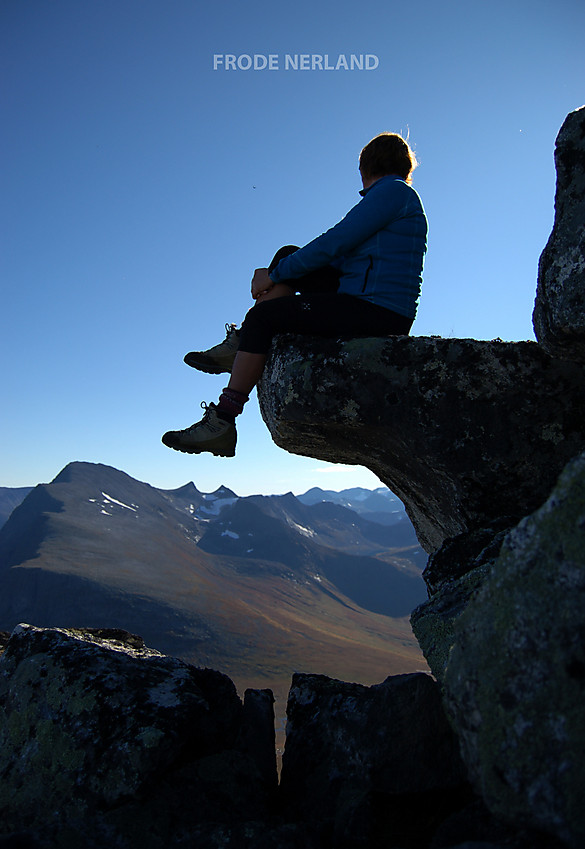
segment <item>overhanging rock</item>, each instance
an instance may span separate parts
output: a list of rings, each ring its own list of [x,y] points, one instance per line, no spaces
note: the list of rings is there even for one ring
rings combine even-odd
[[[422,546],[431,553],[447,538],[479,528],[499,517],[509,516],[513,524],[543,503],[567,461],[585,448],[585,400],[583,390],[585,368],[580,364],[552,358],[533,342],[510,343],[428,337],[396,337],[343,340],[282,336],[275,338],[258,392],[261,411],[275,443],[289,452],[338,463],[359,464],[371,469],[404,503]]]

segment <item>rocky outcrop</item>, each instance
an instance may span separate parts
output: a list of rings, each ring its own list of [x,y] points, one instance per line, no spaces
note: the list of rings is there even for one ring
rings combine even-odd
[[[491,810],[507,820],[528,825],[556,835],[574,849],[585,846],[585,812],[583,805],[585,774],[585,454],[569,464],[546,503],[506,536],[501,550],[481,586],[455,624],[452,637],[453,645],[443,678],[447,705],[453,718],[473,782]]]
[[[568,115],[557,137],[555,152],[557,179],[554,227],[539,262],[537,293],[533,315],[533,322],[537,340],[552,355],[584,362],[585,358],[585,106]]]
[[[431,598],[412,614],[412,626],[432,670],[443,687],[445,703],[458,737],[471,780],[490,810],[507,821],[536,827],[575,849],[585,844],[585,815],[582,808],[585,711],[584,687],[585,677],[585,455],[577,452],[539,507],[510,530],[505,516],[473,532],[456,536],[431,555],[424,575]],[[554,229],[540,261],[534,324],[540,346],[552,355],[583,363],[585,351],[585,109],[569,114],[557,139],[556,159],[558,175]]]
[[[509,528],[510,520],[507,516],[498,520],[477,531],[455,537],[445,542],[443,546],[431,555],[423,575],[431,598],[414,609],[411,618],[411,625],[431,670],[438,680],[442,680],[453,642],[455,624],[466,608],[469,601],[480,587],[493,566]]]
[[[0,845],[17,849],[102,849],[161,849],[389,849],[439,849],[460,845],[464,839],[500,839],[514,849],[551,849],[532,834],[519,836],[489,814],[470,786],[454,734],[447,722],[437,684],[427,673],[397,675],[371,687],[333,680],[321,675],[294,675],[287,708],[287,737],[280,788],[276,776],[272,694],[265,690],[248,690],[241,703],[230,680],[219,672],[194,667],[145,647],[140,638],[118,630],[87,631],[37,628],[22,624],[12,633],[0,663]]]
[[[471,781],[492,816],[514,829],[535,828],[545,845],[576,848],[585,845],[585,815],[582,808],[585,711],[585,459],[584,402],[585,318],[585,108],[570,114],[558,136],[556,154],[558,178],[554,229],[541,258],[534,321],[538,344],[414,338],[339,340],[279,338],[273,348],[259,396],[263,415],[276,443],[290,451],[327,460],[366,465],[403,500],[423,545],[431,555],[424,574],[430,598],[413,613],[412,624],[429,665],[436,677]]]
[[[361,339],[346,341],[282,336],[273,345],[259,393],[261,411],[275,442],[286,450],[334,462],[357,463],[368,467],[403,501],[423,547],[430,553],[448,539],[509,516],[508,527],[544,502],[566,462],[585,448],[585,369],[580,365],[551,358],[535,343],[404,337]]]
[[[120,631],[70,631],[19,626],[14,632],[0,661],[0,834],[30,831],[42,845],[54,849],[109,846],[127,849],[187,845],[216,847],[218,838],[255,828],[254,821],[268,821],[277,783],[271,691],[247,691],[243,705],[230,678],[212,670],[200,669],[145,647],[141,639]]]
[[[431,668],[443,687],[444,701],[461,744],[461,750],[472,782],[492,813],[517,826],[528,823],[573,848],[585,846],[585,818],[582,801],[585,773],[583,766],[585,715],[585,454],[576,453],[543,503],[509,531],[505,517],[452,539],[431,555],[425,574],[430,599],[412,614],[413,628]],[[557,139],[556,159],[558,175],[555,226],[540,261],[534,325],[540,345],[552,355],[583,363],[585,350],[585,108],[569,115]]]
[[[440,822],[453,812],[468,804],[471,794],[454,735],[447,723],[437,685],[427,673],[391,676],[379,685],[369,687],[337,681],[318,675],[294,674],[287,707],[287,741],[283,762],[281,786],[284,804],[290,816],[317,827],[324,843],[331,846],[374,847],[427,845]]]

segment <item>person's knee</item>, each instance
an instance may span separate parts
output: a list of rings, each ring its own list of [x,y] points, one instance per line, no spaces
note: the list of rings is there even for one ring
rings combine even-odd
[[[277,298],[256,303],[247,313],[242,326],[242,333],[247,340],[262,340],[261,347],[269,343],[273,335],[279,331],[286,322],[287,306],[287,298]]]
[[[242,331],[252,332],[264,326],[264,316],[266,312],[265,308],[268,302],[263,302],[257,301],[248,311],[242,323]]]
[[[276,253],[270,263],[268,267],[269,272],[273,270],[280,261],[282,259],[299,250],[298,246],[288,245],[280,248]]]
[[[277,283],[272,286],[272,288],[263,293],[257,298],[256,303],[257,304],[263,303],[267,301],[279,298],[291,296],[295,294],[294,288],[284,283]]]

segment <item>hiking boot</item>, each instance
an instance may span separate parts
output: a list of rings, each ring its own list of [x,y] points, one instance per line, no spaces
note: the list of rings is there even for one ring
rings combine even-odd
[[[177,431],[169,431],[163,435],[162,442],[168,447],[181,452],[197,454],[203,452],[209,452],[216,456],[231,457],[235,456],[235,452],[237,437],[235,423],[231,421],[227,421],[218,416],[216,405],[212,403],[208,405],[202,402],[201,407],[206,410],[202,420],[183,430]]]
[[[236,324],[225,324],[226,337],[223,342],[203,352],[190,352],[185,355],[184,360],[186,364],[203,372],[210,374],[231,373],[234,359],[238,349],[240,331],[236,329]]]

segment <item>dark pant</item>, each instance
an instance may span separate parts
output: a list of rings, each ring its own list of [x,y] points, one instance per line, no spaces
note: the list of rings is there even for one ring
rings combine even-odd
[[[335,338],[340,337],[408,335],[413,321],[390,310],[348,294],[337,294],[340,272],[329,266],[288,282],[299,294],[261,302],[252,307],[247,314],[240,333],[239,350],[250,353],[267,354],[274,335],[287,333]],[[269,267],[270,272],[283,257],[299,249],[288,245],[277,252]]]
[[[314,292],[326,292],[335,293],[338,288],[340,275],[339,271],[330,266],[326,266],[309,273],[299,278],[287,280],[286,283],[298,293],[307,294]],[[269,273],[277,266],[281,259],[293,253],[300,248],[290,245],[280,248],[275,254],[268,267]]]

